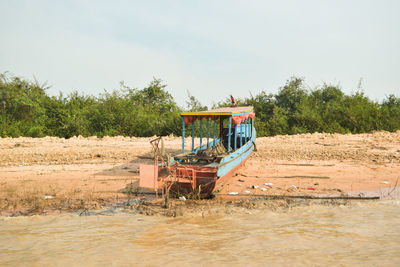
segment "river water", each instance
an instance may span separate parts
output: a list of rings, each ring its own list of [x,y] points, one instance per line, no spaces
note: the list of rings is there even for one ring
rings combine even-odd
[[[206,216],[185,216],[174,218],[155,217],[121,213],[111,216],[85,216],[71,215],[18,217],[0,217],[0,266],[159,266],[163,265],[180,266],[218,266],[222,265],[239,266],[365,266],[400,266],[400,200],[390,201],[355,203],[344,206],[331,206],[313,205],[275,211],[264,209],[237,211],[230,214],[218,214]]]

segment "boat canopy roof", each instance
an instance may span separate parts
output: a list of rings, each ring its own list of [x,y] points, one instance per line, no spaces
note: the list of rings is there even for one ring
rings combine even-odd
[[[179,114],[185,117],[185,124],[193,122],[193,117],[195,121],[196,120],[204,118],[208,118],[215,119],[221,116],[232,116],[232,119],[235,124],[239,124],[245,121],[249,117],[253,119],[255,116],[252,106],[246,106],[244,107],[224,107],[205,111],[187,112],[183,112]]]
[[[187,112],[183,112],[179,115],[184,116],[238,116],[247,114],[252,112],[254,107],[250,106],[246,106],[244,107],[224,107],[205,111]]]

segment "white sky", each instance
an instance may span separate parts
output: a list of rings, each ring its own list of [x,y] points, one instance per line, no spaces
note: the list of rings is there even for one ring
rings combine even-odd
[[[400,1],[347,0],[257,1],[196,1],[192,0],[170,1],[55,1],[10,1],[0,0],[0,72],[8,71],[12,74],[29,79],[35,78],[52,86],[47,93],[56,96],[60,90],[65,94],[77,90],[82,93],[96,95],[105,90],[119,89],[119,82],[124,80],[127,86],[143,89],[155,76],[165,81],[168,90],[182,107],[187,99],[186,89],[206,106],[222,100],[231,93],[237,97],[249,96],[249,90],[254,95],[263,90],[274,93],[293,75],[304,77],[307,85],[312,89],[324,82],[340,85],[346,93],[354,92],[361,77],[365,93],[373,100],[381,100],[390,94],[400,95]]]

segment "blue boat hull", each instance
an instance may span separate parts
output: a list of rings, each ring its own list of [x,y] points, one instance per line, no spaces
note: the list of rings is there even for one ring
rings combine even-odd
[[[256,133],[254,127],[253,130],[252,138],[249,140],[241,147],[221,160],[218,167],[217,175],[219,179],[224,177],[231,173],[234,169],[243,163],[250,155],[254,149],[254,144],[256,136]]]
[[[232,175],[239,167],[243,165],[250,156],[254,148],[254,144],[256,136],[256,132],[254,128],[253,129],[252,137],[238,149],[225,157],[218,163],[214,163],[207,165],[188,164],[183,166],[177,167],[178,172],[185,173],[186,171],[186,175],[180,175],[183,177],[188,177],[187,170],[195,170],[196,176],[195,181],[192,179],[183,179],[173,185],[171,191],[177,193],[178,195],[183,194],[189,194],[196,191],[201,193],[201,197],[209,197],[213,192],[217,184],[221,182],[224,179]],[[201,176],[205,174],[206,172],[208,176]]]

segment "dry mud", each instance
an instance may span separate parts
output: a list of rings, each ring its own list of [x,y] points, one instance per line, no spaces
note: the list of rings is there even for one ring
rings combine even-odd
[[[60,212],[80,210],[93,210],[126,202],[128,196],[123,192],[127,187],[133,198],[144,196],[137,193],[138,169],[141,163],[150,162],[151,151],[150,138],[120,137],[89,138],[75,137],[68,139],[52,137],[43,138],[0,138],[0,215],[26,215],[38,213]],[[355,135],[325,134],[310,134],[256,138],[257,149],[235,175],[217,185],[216,196],[212,203],[235,201],[256,197],[273,196],[376,196],[383,198],[399,198],[400,194],[397,185],[400,175],[400,131],[394,133],[382,132]],[[163,138],[167,153],[174,154],[180,152],[181,138],[171,136]],[[239,196],[230,196],[230,192],[237,192]],[[190,144],[187,137],[186,148]]]

